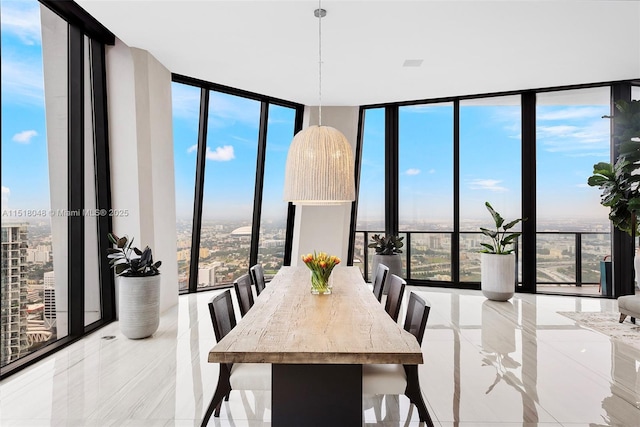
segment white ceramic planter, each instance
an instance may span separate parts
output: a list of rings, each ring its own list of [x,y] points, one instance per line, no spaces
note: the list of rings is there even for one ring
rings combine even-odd
[[[514,295],[515,291],[515,254],[498,255],[498,254],[481,253],[481,289],[485,297],[491,300],[502,301],[506,301]]]
[[[159,323],[160,276],[161,275],[138,277],[130,277],[118,276],[118,284],[119,290],[118,294],[119,324],[121,332],[128,338],[133,339],[139,339],[149,337],[158,329]]]
[[[374,254],[372,260],[372,264],[371,277],[374,278],[377,270],[378,264],[382,263],[382,264],[387,266],[389,270],[387,277],[388,281],[390,277],[390,274],[394,274],[402,278],[402,263],[400,255],[396,254],[390,255],[386,255]],[[383,294],[386,295],[388,294],[388,289],[385,283],[385,287],[383,290]]]

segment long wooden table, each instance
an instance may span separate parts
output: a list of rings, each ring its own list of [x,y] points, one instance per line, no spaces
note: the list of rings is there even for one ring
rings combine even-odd
[[[209,362],[230,363],[247,362],[272,364],[272,425],[362,425],[362,364],[396,364],[415,365],[423,363],[422,353],[416,338],[391,319],[366,285],[358,267],[336,267],[329,282],[334,286],[332,295],[311,295],[310,290],[310,270],[304,266],[282,268],[255,301],[254,305],[234,329],[211,350],[208,358]]]

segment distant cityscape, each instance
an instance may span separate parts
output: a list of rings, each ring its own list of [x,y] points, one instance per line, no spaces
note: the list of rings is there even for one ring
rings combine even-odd
[[[2,265],[1,366],[5,365],[55,340],[67,331],[58,331],[55,291],[55,275],[53,269],[51,228],[48,220],[19,222],[2,221]],[[552,222],[538,222],[537,273],[538,283],[564,283],[571,284],[576,282],[576,252],[581,249],[582,263],[582,283],[599,283],[599,262],[610,253],[610,226],[608,221]],[[244,221],[205,221],[202,225],[198,265],[198,288],[206,288],[227,285],[248,271],[251,239],[251,226]],[[451,226],[444,223],[423,223],[417,224],[405,223],[399,228],[409,231],[411,243],[410,254],[411,278],[438,281],[451,281]],[[260,231],[258,262],[263,265],[267,277],[273,276],[283,264],[286,231],[284,221],[276,222],[264,221]],[[484,237],[475,231],[480,225],[479,221],[461,222],[460,247],[460,281],[475,282],[480,280],[479,244]],[[191,221],[184,220],[177,223],[177,259],[180,291],[188,289],[192,225]],[[354,264],[363,270],[365,245],[363,232],[357,231]],[[358,225],[373,234],[380,221]],[[580,234],[582,248],[576,248],[576,233]],[[406,274],[407,248],[404,247],[403,262]],[[373,249],[367,249],[369,258],[373,255]]]
[[[212,287],[230,284],[243,274],[248,273],[252,227],[245,221],[210,221],[204,220],[201,228],[198,267],[198,288]],[[282,222],[263,221],[259,239],[258,262],[262,264],[267,278],[273,277],[283,264],[285,246],[286,224]],[[177,222],[178,246],[177,251],[179,286],[180,291],[188,289],[192,239],[192,222],[185,220]]]

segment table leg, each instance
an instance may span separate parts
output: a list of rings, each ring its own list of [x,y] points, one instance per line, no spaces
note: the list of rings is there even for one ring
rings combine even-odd
[[[284,426],[362,426],[362,365],[316,364],[272,364],[272,426]]]

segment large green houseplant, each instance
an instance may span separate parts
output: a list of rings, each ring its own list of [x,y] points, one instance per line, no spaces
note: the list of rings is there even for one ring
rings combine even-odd
[[[634,100],[630,102],[620,101],[615,104],[617,112],[612,116],[602,116],[614,120],[614,129],[613,140],[618,152],[618,156],[614,164],[601,162],[594,165],[593,175],[588,178],[588,185],[599,188],[602,192],[601,197],[601,205],[610,208],[609,217],[614,227],[628,234],[634,238],[640,234],[640,222],[637,218],[640,214],[640,101]],[[635,275],[637,285],[640,274],[640,249],[637,248],[635,258]]]
[[[372,242],[367,247],[376,249],[372,261],[372,277],[374,277],[376,273],[379,264],[386,265],[389,269],[389,274],[394,274],[398,276],[402,276],[402,263],[401,258],[398,254],[403,253],[401,249],[404,245],[403,240],[405,238],[393,235],[382,236],[378,234],[374,234],[371,238]],[[387,294],[388,292],[386,285],[383,289],[383,294]]]
[[[147,245],[143,251],[133,246],[133,238],[119,237],[112,233],[108,233],[108,239],[116,247],[108,249],[107,256],[111,266],[114,270],[117,277],[117,308],[120,330],[127,338],[134,339],[145,338],[154,334],[159,325],[160,279],[159,269],[161,261],[153,261],[152,250]]]
[[[600,162],[594,165],[593,175],[588,178],[588,185],[602,189],[601,201],[602,205],[610,208],[609,218],[616,228],[633,236],[640,234],[640,225],[637,218],[640,213],[640,101],[618,101],[616,105],[617,113],[612,116],[603,116],[614,120],[614,133],[613,138],[618,150],[619,155],[615,163]]]
[[[481,251],[481,290],[488,299],[500,301],[505,301],[511,298],[515,292],[515,257],[513,245],[522,233],[509,231],[518,224],[526,219],[518,219],[508,222],[493,208],[489,202],[484,203],[495,224],[495,229],[480,228],[481,232],[491,239],[491,243],[480,243],[484,247]]]

